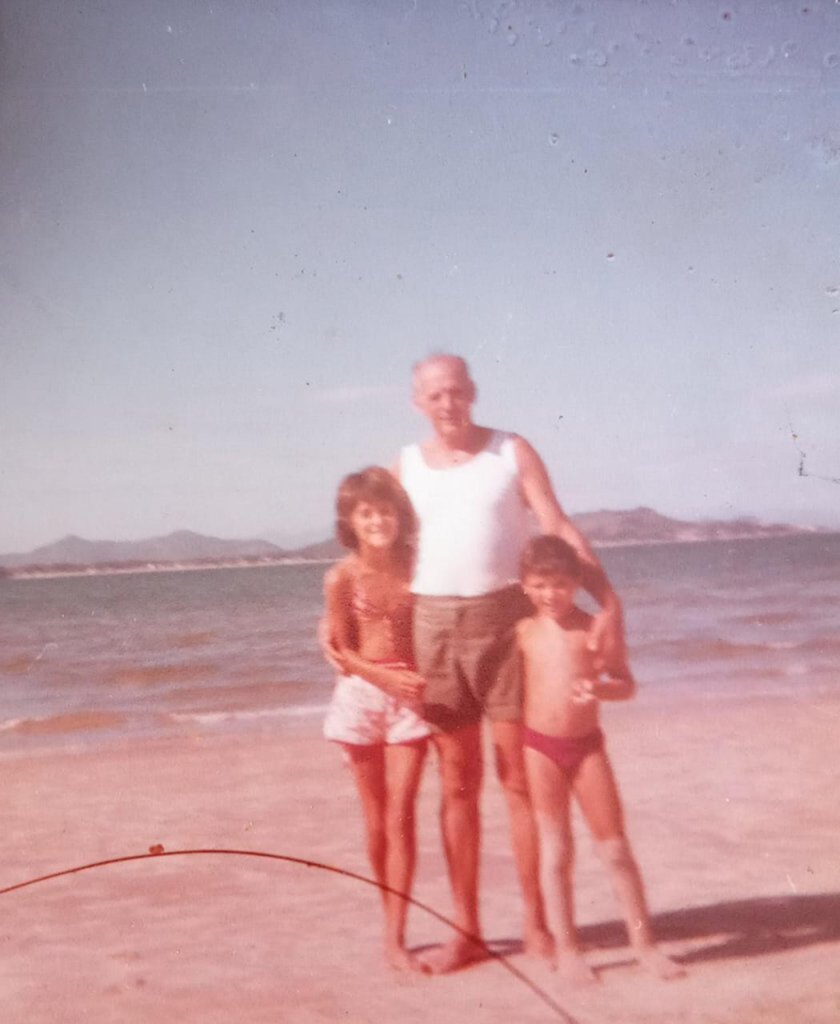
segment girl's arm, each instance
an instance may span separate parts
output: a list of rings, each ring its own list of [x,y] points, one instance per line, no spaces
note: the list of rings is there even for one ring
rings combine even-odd
[[[347,673],[359,676],[391,695],[406,700],[421,700],[425,686],[425,680],[417,673],[409,669],[389,667],[366,660],[351,650],[341,650],[341,656]]]
[[[408,669],[391,668],[370,661],[359,655],[354,646],[352,599],[352,579],[340,563],[328,571],[325,578],[326,626],[331,642],[331,649],[340,671],[346,674],[359,676],[391,695],[409,700],[421,700],[425,682],[422,677]]]
[[[352,608],[351,603],[352,581],[343,563],[338,563],[327,571],[324,580],[325,614],[319,625],[319,636],[328,661],[340,671],[344,672],[343,651],[351,647],[353,638]]]

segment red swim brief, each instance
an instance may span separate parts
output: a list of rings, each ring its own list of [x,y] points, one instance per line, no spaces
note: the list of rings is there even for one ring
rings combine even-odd
[[[560,736],[550,736],[524,726],[522,734],[523,746],[536,750],[546,756],[573,781],[583,761],[588,755],[604,750],[604,736],[600,728],[580,737]]]

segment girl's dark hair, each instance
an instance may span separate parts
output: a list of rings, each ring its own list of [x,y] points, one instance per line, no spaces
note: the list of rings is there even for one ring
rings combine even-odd
[[[574,548],[557,536],[551,535],[541,535],[532,538],[526,546],[521,558],[520,567],[520,576],[523,580],[528,574],[555,574],[577,580],[581,577],[581,566],[579,558]]]
[[[360,501],[388,505],[394,509],[398,522],[398,532],[395,546],[406,553],[413,548],[417,530],[416,517],[408,495],[397,479],[385,468],[372,466],[346,476],[339,485],[336,500],[336,535],[341,544],[348,549],[355,550],[358,542],[349,520]]]

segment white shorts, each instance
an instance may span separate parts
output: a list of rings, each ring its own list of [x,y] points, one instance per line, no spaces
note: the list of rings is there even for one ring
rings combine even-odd
[[[420,706],[411,704],[392,696],[358,676],[339,676],[337,680],[325,721],[323,731],[326,738],[333,741],[357,745],[396,744],[416,742],[429,736],[431,729],[419,714]]]

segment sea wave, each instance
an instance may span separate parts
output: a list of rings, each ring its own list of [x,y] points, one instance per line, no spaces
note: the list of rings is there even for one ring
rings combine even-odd
[[[0,672],[19,673],[28,671],[33,663],[34,659],[28,656],[23,656],[5,660],[0,662]]]
[[[786,626],[801,622],[804,616],[802,611],[797,610],[775,611],[766,610],[733,617],[733,621],[739,624],[761,626]]]
[[[840,653],[840,638],[836,635],[824,635],[801,640],[792,640],[740,641],[718,637],[658,639],[638,642],[631,647],[640,656],[672,657],[681,662],[710,660],[715,661],[774,655],[783,653],[798,652],[821,655]]]
[[[174,686],[160,694],[158,701],[181,711],[205,707],[211,703],[214,710],[227,711],[273,707],[281,700],[285,706],[304,705],[328,691],[328,687],[314,688],[311,681],[281,678],[275,673],[265,678],[257,678],[254,673],[239,682],[235,673],[230,677],[219,677],[215,682],[204,682],[200,685]]]
[[[216,638],[216,634],[211,631],[203,631],[201,632],[190,632],[171,636],[168,641],[171,646],[177,649],[189,649],[213,643]]]
[[[125,725],[128,716],[115,712],[88,710],[90,711],[67,712],[42,718],[10,719],[0,723],[0,731],[10,731],[19,735],[50,735],[119,728]]]
[[[172,664],[117,666],[105,673],[102,680],[106,685],[129,686],[135,685],[139,686],[156,685],[177,682],[193,681],[206,678],[219,672],[223,667],[220,663],[211,661]]]
[[[326,714],[327,705],[297,705],[237,711],[175,712],[169,713],[168,718],[174,721],[198,724],[204,726],[216,726],[239,722],[248,722],[262,719],[281,718],[306,718]]]
[[[770,653],[771,648],[769,644],[752,642],[739,642],[722,638],[707,638],[680,638],[658,639],[646,642],[642,641],[632,645],[634,651],[638,654],[674,657],[679,661],[694,661],[719,660]]]

